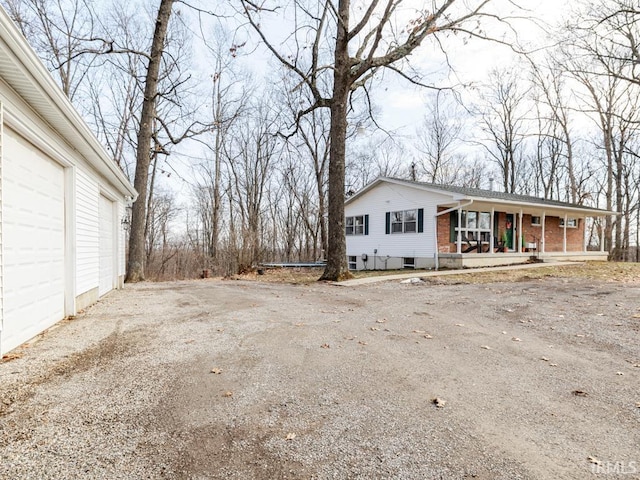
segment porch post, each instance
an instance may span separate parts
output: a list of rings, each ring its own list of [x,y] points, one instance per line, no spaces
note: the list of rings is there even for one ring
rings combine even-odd
[[[583,253],[586,253],[587,251],[587,219],[586,215],[583,219]]]
[[[567,227],[568,217],[566,213],[565,212],[564,219],[563,239],[563,253],[566,253],[567,241]]]
[[[491,212],[491,216],[490,223],[491,227],[490,242],[490,250],[489,250],[491,254],[495,254],[494,236],[497,235],[497,232],[494,232],[494,227],[495,223],[494,222],[495,209],[496,208],[492,207]]]
[[[600,217],[601,222],[600,227],[601,225],[600,246],[600,250],[603,254],[605,251],[605,230],[604,226],[605,224],[605,219],[604,217]]]
[[[460,208],[459,207],[457,211],[458,215],[458,219],[457,226],[458,224],[457,231],[456,239],[457,247],[456,245],[457,250],[457,254],[461,254],[461,221],[462,217]]]
[[[523,211],[524,210],[520,209],[519,214],[519,218],[518,237],[517,252],[522,252],[523,241],[524,237],[523,236]]]
[[[540,250],[541,253],[545,253],[545,247],[546,243],[545,238],[545,232],[546,216],[546,212],[544,211],[542,212],[541,221],[541,229]]]

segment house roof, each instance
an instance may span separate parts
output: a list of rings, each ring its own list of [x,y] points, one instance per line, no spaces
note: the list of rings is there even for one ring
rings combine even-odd
[[[99,172],[125,195],[135,198],[137,193],[126,176],[100,143],[52,77],[4,9],[0,5],[0,78],[32,107],[34,111],[74,149],[78,151],[89,164]]]
[[[564,202],[523,195],[513,194],[489,190],[413,181],[389,177],[379,177],[347,200],[347,204],[384,182],[402,185],[428,191],[452,196],[453,201],[465,201],[470,200],[507,205],[520,206],[525,205],[540,208],[548,207],[556,210],[577,211],[587,214],[598,215],[608,215],[617,214],[615,212]]]

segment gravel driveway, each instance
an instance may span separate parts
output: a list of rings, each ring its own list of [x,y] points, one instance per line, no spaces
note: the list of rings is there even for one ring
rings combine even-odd
[[[0,478],[65,479],[78,478],[303,479],[355,478],[442,479],[533,479],[640,478],[640,283],[623,284],[549,278],[508,284],[453,285],[384,283],[351,288],[320,284],[305,286],[214,280],[134,285],[114,293],[74,320],[64,321],[0,367]]]

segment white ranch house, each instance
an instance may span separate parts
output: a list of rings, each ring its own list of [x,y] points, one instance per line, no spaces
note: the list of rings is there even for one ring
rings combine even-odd
[[[121,224],[126,206],[137,194],[126,177],[93,135],[4,10],[0,7],[0,350],[3,354],[25,342],[65,317],[73,315],[113,289],[122,286],[125,271],[124,230]]]
[[[561,260],[607,260],[608,254],[602,247],[597,251],[588,251],[587,222],[595,218],[603,219],[616,213],[562,202],[493,191],[440,185],[380,177],[345,201],[345,231],[349,269],[457,268],[512,264],[528,262],[532,257],[542,261]],[[600,245],[604,245],[604,239],[600,238]]]

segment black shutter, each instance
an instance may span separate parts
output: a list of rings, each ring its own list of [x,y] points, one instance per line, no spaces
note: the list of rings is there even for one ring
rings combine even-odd
[[[417,228],[418,233],[423,233],[424,229],[424,210],[425,209],[422,208],[418,209]]]
[[[452,243],[457,243],[456,229],[458,222],[458,211],[453,211],[451,212],[450,213],[450,242]]]
[[[386,234],[390,234],[391,226],[391,214],[390,212],[386,212],[386,221],[385,232]]]
[[[369,233],[369,216],[368,214],[364,216],[364,235],[368,235]]]

